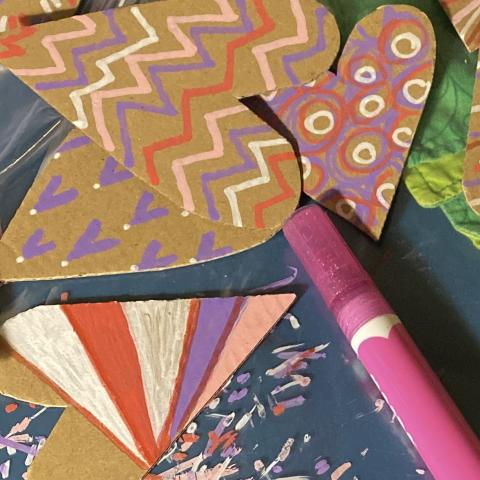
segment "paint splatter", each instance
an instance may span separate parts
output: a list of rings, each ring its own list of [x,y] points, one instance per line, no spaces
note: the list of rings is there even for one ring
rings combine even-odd
[[[343,475],[345,473],[349,470],[352,466],[351,462],[346,462],[333,471],[331,475],[331,480],[336,480],[340,479]]]
[[[326,473],[330,468],[330,465],[326,459],[319,459],[321,460],[317,461],[314,468],[317,475],[322,475]]]
[[[231,392],[228,398],[228,403],[233,403],[242,399],[248,394],[248,388],[244,388],[240,390],[235,390]]]

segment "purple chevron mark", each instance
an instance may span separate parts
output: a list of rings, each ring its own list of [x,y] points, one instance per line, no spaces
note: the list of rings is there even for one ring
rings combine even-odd
[[[205,261],[221,257],[228,254],[233,252],[233,248],[226,246],[218,249],[214,249],[215,239],[215,233],[212,231],[203,234],[196,257],[196,261]]]
[[[62,144],[58,150],[57,149],[57,153],[63,153],[69,151],[88,145],[92,143],[92,141],[89,137],[85,136],[80,136],[78,137],[73,139]]]
[[[40,82],[35,85],[35,88],[39,90],[45,90],[58,89],[79,86],[83,86],[89,83],[83,63],[80,57],[85,54],[104,49],[112,46],[119,45],[126,42],[127,39],[114,20],[114,10],[107,10],[102,12],[108,19],[110,29],[115,36],[98,43],[75,48],[72,48],[73,62],[78,73],[77,79],[53,82]]]
[[[285,55],[283,58],[283,64],[286,72],[292,84],[292,86],[301,83],[294,72],[291,64],[308,58],[326,49],[326,41],[324,33],[325,22],[325,18],[328,12],[325,6],[320,6],[316,11],[317,24],[318,28],[317,44],[308,50],[289,55]]]
[[[117,246],[120,242],[120,240],[112,238],[97,239],[101,233],[101,224],[100,220],[94,219],[90,223],[85,231],[78,240],[67,257],[67,261],[72,261],[83,257],[89,255],[104,252]]]
[[[242,137],[248,135],[254,135],[271,131],[270,127],[266,126],[253,127],[241,129],[234,129],[229,132],[229,137],[232,143],[234,143],[238,152],[243,160],[242,164],[213,172],[209,172],[202,175],[202,190],[207,202],[209,215],[212,220],[219,220],[220,216],[216,207],[214,198],[210,188],[210,182],[218,180],[229,176],[247,171],[251,169],[257,168],[256,162],[252,160],[251,155],[245,149],[240,139]]]
[[[23,247],[22,252],[24,259],[30,259],[37,256],[40,256],[56,248],[56,244],[52,241],[41,243],[44,238],[45,233],[43,229],[39,228],[28,239]]]
[[[162,257],[158,256],[160,251],[162,247],[161,243],[156,240],[152,240],[146,248],[138,267],[139,270],[147,270],[159,268],[164,268],[174,263],[177,259],[177,255],[170,255]]]
[[[133,218],[130,223],[130,225],[136,225],[143,224],[158,218],[168,215],[168,210],[164,208],[155,207],[150,209],[150,207],[155,198],[153,194],[145,190],[140,198],[136,207],[135,212]]]
[[[50,181],[44,190],[40,195],[38,200],[34,208],[38,213],[53,209],[57,207],[65,205],[71,202],[77,198],[79,194],[78,190],[74,188],[67,189],[61,192],[57,192],[62,182],[62,176],[56,175],[51,177]]]
[[[249,19],[246,4],[246,0],[236,0],[239,9],[242,25],[235,27],[192,27],[190,30],[190,36],[197,47],[197,51],[202,61],[198,63],[188,64],[160,65],[154,65],[149,68],[149,72],[158,94],[164,105],[163,107],[156,107],[144,104],[131,102],[122,102],[117,105],[117,113],[119,118],[120,130],[125,153],[124,164],[127,168],[132,168],[134,164],[134,160],[131,141],[126,120],[126,111],[132,109],[139,109],[154,113],[173,116],[178,113],[171,103],[158,74],[167,73],[173,73],[203,69],[212,68],[216,65],[201,41],[201,36],[205,34],[209,35],[238,33],[239,34],[249,33],[253,31],[253,26],[251,20]]]
[[[123,168],[113,157],[110,156],[106,158],[104,166],[100,175],[100,186],[104,187],[125,181],[132,178],[134,175],[129,171]]]

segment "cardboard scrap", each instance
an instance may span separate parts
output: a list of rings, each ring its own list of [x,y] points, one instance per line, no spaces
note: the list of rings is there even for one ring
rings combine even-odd
[[[16,41],[34,34],[36,27],[30,27],[30,25],[44,21],[56,19],[69,16],[74,14],[81,0],[0,0],[0,35],[3,35],[0,39],[0,59],[4,59],[14,55],[16,50],[15,43]]]
[[[477,0],[440,0],[441,3],[444,9],[450,18],[454,26],[465,45],[470,51],[476,51],[480,46],[480,2]]]
[[[85,304],[37,307],[8,320],[0,329],[0,335],[7,346],[2,346],[0,358],[0,391],[34,403],[41,401],[46,405],[67,405],[42,455],[38,459],[29,479],[42,478],[46,471],[50,480],[64,478],[67,471],[69,479],[97,478],[100,471],[103,479],[139,478],[157,459],[216,393],[270,330],[294,300],[294,294],[265,296],[116,303]]]
[[[466,153],[464,167],[464,171],[463,186],[466,198],[469,205],[476,214],[480,215],[480,62],[477,67],[476,78],[473,96]]]
[[[435,39],[432,25],[425,15],[413,7],[397,5],[381,7],[360,21],[350,35],[339,61],[337,75],[327,72],[308,85],[284,89],[265,98],[269,105],[295,136],[302,156],[304,191],[323,205],[355,224],[376,239],[380,237],[419,121],[429,93],[434,72],[435,54]]]
[[[4,280],[63,277],[168,268],[216,258],[249,248],[271,237],[295,208],[302,185],[298,161],[290,144],[238,101],[240,97],[311,80],[329,68],[338,50],[339,32],[331,14],[314,0],[266,0],[246,1],[212,0],[208,2],[160,2],[91,14],[38,26],[35,35],[20,43],[26,52],[3,63],[94,141],[79,140],[81,148],[71,148],[73,137],[68,139],[60,157],[53,160],[37,181],[2,239],[0,275]]]

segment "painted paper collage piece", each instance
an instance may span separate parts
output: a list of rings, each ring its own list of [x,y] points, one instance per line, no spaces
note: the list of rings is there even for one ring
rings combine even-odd
[[[0,395],[0,480],[26,480],[30,467],[46,443],[50,434],[63,413],[64,409],[60,407],[48,407],[26,402],[4,395]]]
[[[66,402],[77,409],[83,416],[76,416],[74,422],[90,421],[106,435],[99,439],[95,448],[102,450],[102,443],[113,441],[139,468],[145,470],[154,462],[201,409],[216,393],[278,321],[294,300],[294,294],[265,296],[141,302],[85,304],[37,307],[7,321],[0,329],[0,334],[19,359],[34,370]],[[57,425],[58,437],[62,438],[62,431],[73,428],[71,419]],[[52,444],[49,457],[41,462],[62,462],[52,451]],[[24,398],[30,395],[27,387]],[[94,442],[91,437],[83,441]]]
[[[450,18],[454,26],[465,45],[471,51],[477,50],[480,46],[480,2],[477,0],[439,0]]]
[[[311,0],[249,3],[212,1],[213,17],[202,12],[186,18],[174,16],[179,9],[199,10],[199,5],[147,5],[79,17],[55,23],[55,31],[74,36],[74,49],[60,41],[48,45],[51,51],[31,45],[29,54],[10,60],[7,66],[90,137],[94,141],[81,140],[83,158],[71,162],[71,140],[40,177],[2,239],[1,277],[6,280],[65,277],[174,267],[218,257],[251,247],[273,236],[296,206],[301,186],[299,163],[289,143],[234,98],[306,82],[326,71],[338,49],[338,32],[334,19],[324,7]],[[288,111],[290,99],[278,93],[273,101],[286,124],[307,122],[311,130],[293,128],[302,143],[303,174],[307,192],[378,239],[411,141],[429,90],[435,47],[427,17],[412,7],[390,7],[385,14],[382,8],[359,24],[344,55],[360,69],[361,83],[353,77],[351,86],[342,81],[327,86],[331,74],[316,81],[315,98],[307,98],[308,86],[299,88],[309,105],[305,109],[300,98]],[[335,128],[319,124],[330,119],[324,103],[334,106],[345,87],[368,115],[352,112],[352,120],[337,119]],[[333,144],[344,131],[361,129],[365,138],[357,145],[345,143],[345,160],[338,165]],[[363,38],[363,45],[382,51],[392,67],[376,72],[377,64],[353,47],[353,38]],[[170,39],[159,54],[156,25],[164,29],[163,8]],[[139,213],[119,221],[110,214],[120,201],[127,207],[121,210]],[[229,25],[228,29],[192,26],[187,36],[185,25],[208,21]],[[214,40],[219,33],[233,39],[222,52]],[[110,40],[86,44],[86,39],[105,31]],[[104,171],[113,172],[116,181],[107,180],[108,190],[100,178]],[[318,144],[320,136],[326,137],[321,151],[311,152],[310,143]],[[377,46],[373,38],[379,34],[382,42],[395,41],[394,47]],[[92,211],[107,212],[107,218],[89,218]],[[397,18],[408,19],[408,32],[399,27]],[[71,218],[72,229],[60,228],[65,217]],[[134,194],[127,190],[127,182],[138,185]],[[147,234],[139,235],[140,224],[154,221],[144,228]],[[390,92],[387,80],[401,82]],[[158,131],[176,133],[158,140]],[[109,185],[123,181],[121,193]],[[376,126],[375,134],[367,135],[370,122]],[[375,18],[385,16],[383,25],[375,26]],[[49,68],[56,54],[63,59]],[[150,17],[150,29],[141,27]],[[289,28],[298,34],[285,37]],[[180,43],[182,50],[167,50]],[[116,176],[121,165],[128,170]],[[78,74],[72,78],[70,63]],[[79,21],[89,24],[78,30]],[[117,75],[127,67],[128,75]],[[296,97],[293,90],[283,94]],[[275,19],[282,15],[281,27]],[[93,167],[86,167],[86,156]],[[285,105],[276,104],[283,97]]]
[[[306,193],[333,211],[351,221],[376,239],[380,237],[389,210],[419,121],[429,93],[433,76],[435,56],[435,36],[428,18],[413,8],[402,6],[386,6],[375,11],[360,22],[349,37],[339,62],[337,75],[327,72],[309,85],[282,90],[265,98],[269,105],[295,136],[302,156],[304,184]]]
[[[73,15],[78,7],[80,0],[0,0],[0,44],[2,47],[0,50],[0,60],[16,55],[22,50],[15,43],[34,34],[36,29],[30,25],[67,16]]]

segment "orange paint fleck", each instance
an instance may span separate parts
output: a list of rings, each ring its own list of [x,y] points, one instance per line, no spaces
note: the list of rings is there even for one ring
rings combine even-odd
[[[283,414],[285,410],[285,407],[282,405],[275,405],[272,410],[275,416],[279,416]]]
[[[9,414],[9,413],[13,413],[18,407],[18,404],[14,403],[10,403],[5,406],[5,412]]]
[[[344,473],[352,467],[352,463],[350,462],[346,462],[337,468],[331,475],[331,480],[337,480],[341,478],[339,477],[342,477]]]
[[[195,443],[199,438],[199,436],[195,434],[185,433],[181,438],[182,442],[187,443]]]
[[[176,452],[176,453],[172,455],[173,460],[177,461],[181,461],[185,459],[187,456],[187,454],[182,452]]]
[[[38,408],[38,405],[33,403],[29,403],[30,408],[34,409]]]

